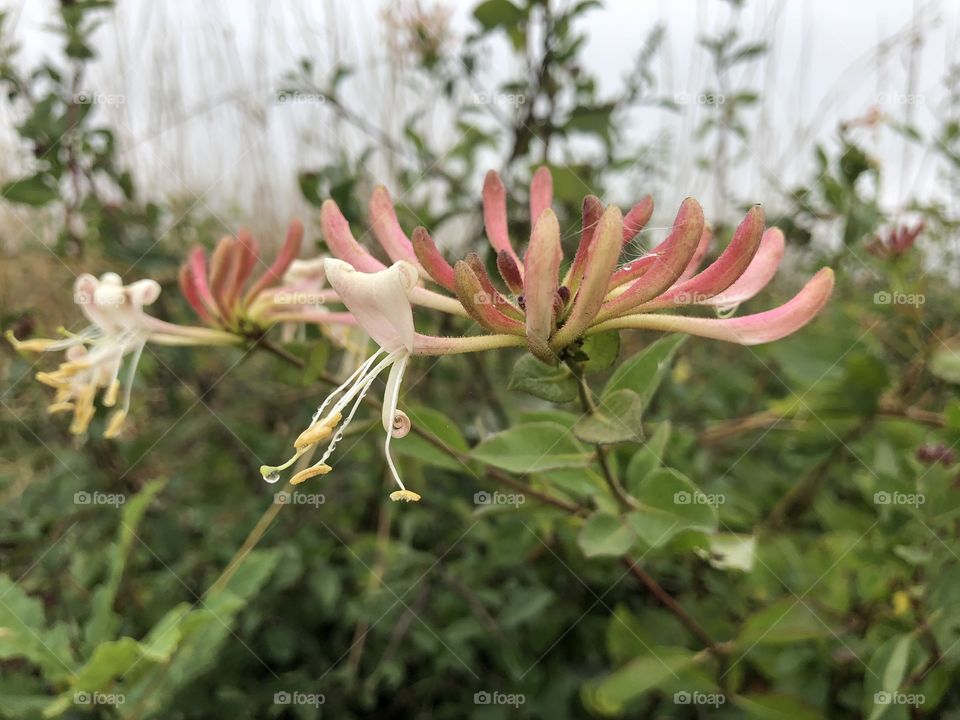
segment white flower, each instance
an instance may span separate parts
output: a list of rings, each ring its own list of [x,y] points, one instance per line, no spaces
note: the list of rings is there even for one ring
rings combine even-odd
[[[418,501],[420,496],[404,487],[390,452],[391,438],[405,436],[410,430],[410,421],[406,414],[397,409],[400,387],[408,359],[414,352],[415,334],[410,296],[418,283],[418,271],[411,263],[400,261],[386,269],[371,273],[358,272],[347,262],[326,258],[323,264],[327,280],[359,324],[378,345],[379,349],[321,404],[310,425],[294,442],[296,453],[287,462],[279,466],[262,466],[261,473],[268,482],[277,482],[280,472],[289,467],[314,445],[331,438],[320,460],[291,477],[291,483],[298,484],[312,477],[330,472],[331,468],[327,462],[373,382],[388,367],[389,372],[383,404],[382,421],[386,434],[384,449],[390,471],[400,489],[391,494],[391,500]]]
[[[113,412],[104,431],[104,437],[111,438],[119,434],[127,414],[137,366],[144,347],[148,341],[173,345],[232,344],[237,341],[231,335],[215,330],[174,325],[149,316],[143,309],[157,300],[161,289],[157,281],[146,279],[124,286],[119,275],[107,272],[99,279],[89,274],[80,275],[74,285],[74,300],[92,325],[75,335],[62,330],[64,339],[39,339],[19,340],[9,331],[5,334],[17,350],[39,352],[66,350],[66,359],[54,372],[38,372],[35,379],[56,389],[55,401],[47,408],[50,413],[73,412],[70,432],[80,435],[86,432],[95,413],[95,400],[99,390],[103,388],[102,405],[113,408],[121,400],[120,407]]]

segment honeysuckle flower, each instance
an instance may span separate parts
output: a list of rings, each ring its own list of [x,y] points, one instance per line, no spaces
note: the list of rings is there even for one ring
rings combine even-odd
[[[269,267],[260,258],[258,242],[248,233],[242,230],[235,236],[224,237],[217,245],[211,257],[208,270],[206,254],[202,248],[194,248],[179,274],[181,291],[199,317],[209,325],[250,338],[257,338],[273,325],[279,323],[353,324],[353,318],[347,313],[327,310],[325,304],[337,300],[335,291],[324,289],[325,281],[321,260],[296,260],[303,238],[303,226],[296,219],[290,223],[283,246]],[[266,269],[253,281],[258,264]]]
[[[913,246],[916,240],[925,227],[925,223],[921,221],[911,227],[904,225],[891,227],[887,232],[886,237],[875,236],[871,242],[867,244],[867,251],[872,255],[885,259],[896,259],[908,252]]]
[[[426,290],[428,302],[419,303],[457,314],[466,314],[491,333],[500,345],[523,344],[540,360],[554,365],[568,357],[568,350],[588,334],[624,328],[642,328],[685,333],[747,345],[775,341],[800,329],[819,313],[833,290],[833,273],[828,267],[818,271],[791,301],[770,311],[742,317],[693,317],[660,312],[690,306],[707,306],[725,315],[760,292],[771,280],[783,255],[784,236],[776,227],[765,231],[763,209],[752,207],[734,233],[731,242],[712,264],[698,272],[713,235],[696,200],[689,198],[683,202],[667,238],[642,256],[621,261],[621,257],[650,219],[654,201],[646,196],[624,215],[615,205],[604,208],[598,197],[586,196],[582,209],[583,222],[578,250],[564,272],[558,220],[552,208],[552,181],[548,169],[540,168],[533,176],[529,197],[532,233],[522,260],[509,237],[505,187],[495,172],[488,173],[483,190],[483,215],[488,238],[497,255],[496,265],[506,291],[500,292],[476,254],[450,266],[424,228],[417,228],[409,239],[401,228],[386,190],[378,186],[370,202],[371,223],[377,240],[391,260],[411,263],[428,279],[457,297],[457,307],[452,307],[437,293]],[[332,200],[327,202],[325,233],[332,252],[361,270],[375,272],[384,266],[354,240]]]
[[[48,408],[49,413],[72,412],[71,433],[85,434],[94,415],[96,395],[102,388],[101,404],[114,409],[107,423],[103,437],[112,438],[120,433],[129,410],[132,388],[139,359],[147,342],[165,345],[230,345],[239,341],[236,336],[215,329],[175,325],[148,315],[143,308],[154,303],[160,294],[160,286],[155,280],[143,279],[124,286],[118,274],[106,272],[99,279],[89,274],[80,275],[74,285],[74,300],[92,325],[76,334],[62,330],[63,339],[17,339],[11,330],[5,335],[17,350],[28,352],[66,351],[66,360],[55,371],[36,373],[37,381],[55,388],[55,400]]]

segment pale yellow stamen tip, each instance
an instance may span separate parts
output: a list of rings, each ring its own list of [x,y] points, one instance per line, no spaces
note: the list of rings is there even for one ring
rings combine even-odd
[[[414,492],[407,490],[398,490],[390,493],[390,499],[395,502],[401,501],[410,502],[418,502],[421,500],[421,496]]]
[[[326,439],[331,436],[333,430],[340,421],[342,417],[340,413],[336,413],[320,420],[312,425],[300,434],[294,444],[295,449],[302,450]]]
[[[35,374],[35,379],[42,384],[58,389],[62,387],[66,382],[57,375],[58,374],[47,372],[39,372]]]
[[[4,336],[13,346],[15,350],[29,352],[43,352],[49,349],[51,345],[55,344],[57,341],[50,339],[33,339],[22,341],[17,338],[12,330],[6,330]]]
[[[117,437],[123,429],[123,425],[127,414],[123,409],[113,412],[107,424],[107,426],[102,436],[107,439],[111,439]]]
[[[105,394],[104,394],[102,402],[105,407],[113,407],[117,401],[120,389],[120,384],[119,379],[114,379],[108,388]]]
[[[74,403],[63,401],[50,404],[47,408],[47,412],[50,414],[54,414],[71,411],[75,408]]]
[[[297,473],[290,479],[290,482],[293,486],[299,484],[313,477],[320,475],[324,475],[328,473],[332,470],[332,467],[326,464],[320,464],[305,469]]]

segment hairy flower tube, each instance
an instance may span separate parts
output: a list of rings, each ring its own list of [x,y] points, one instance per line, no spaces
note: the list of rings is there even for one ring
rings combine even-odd
[[[327,310],[324,304],[338,300],[335,291],[324,288],[325,279],[321,260],[297,260],[303,237],[303,225],[295,220],[290,223],[283,246],[272,264],[268,266],[261,260],[258,242],[248,233],[242,230],[235,236],[226,236],[217,245],[208,264],[206,254],[200,246],[194,249],[180,271],[180,286],[183,294],[200,319],[209,325],[247,337],[258,337],[276,323],[354,324],[354,320],[349,313]],[[265,269],[253,280],[258,265]]]
[[[450,265],[424,228],[416,228],[410,239],[401,228],[386,189],[377,187],[370,202],[370,217],[375,237],[391,260],[412,263],[427,279],[456,296],[456,307],[448,306],[451,299],[421,288],[429,301],[419,303],[472,318],[502,344],[524,344],[541,361],[556,365],[582,337],[599,332],[628,328],[678,332],[747,345],[773,341],[791,334],[810,322],[824,306],[833,288],[833,271],[824,267],[787,303],[769,311],[741,317],[690,317],[661,311],[696,305],[711,307],[726,314],[761,291],[774,276],[784,251],[784,236],[776,227],[765,231],[763,209],[753,207],[734,232],[731,242],[711,265],[698,271],[712,237],[698,202],[690,197],[682,203],[668,238],[640,257],[623,261],[620,256],[653,215],[653,200],[647,196],[623,215],[617,206],[604,207],[599,199],[590,195],[583,200],[581,241],[574,257],[565,269],[558,220],[552,208],[552,178],[545,167],[533,175],[530,191],[531,237],[522,259],[516,251],[508,233],[506,191],[497,173],[488,173],[483,189],[483,211],[487,237],[497,253],[497,268],[504,285],[497,288],[477,254]],[[326,240],[334,254],[363,271],[375,272],[385,267],[354,240],[334,203],[328,200],[324,207]]]
[[[147,342],[165,345],[229,345],[238,343],[238,337],[216,329],[175,325],[150,316],[143,309],[157,300],[161,287],[155,280],[143,279],[124,286],[118,274],[106,272],[99,280],[91,274],[80,275],[74,284],[74,300],[92,325],[78,333],[63,332],[63,339],[38,339],[18,340],[10,330],[5,335],[17,350],[31,352],[66,351],[66,360],[55,371],[36,373],[37,381],[55,388],[55,400],[48,408],[49,413],[72,412],[71,433],[85,434],[95,413],[95,399],[102,388],[101,404],[106,407],[115,407],[106,425],[104,437],[113,438],[121,431],[129,409],[133,384],[140,357]]]

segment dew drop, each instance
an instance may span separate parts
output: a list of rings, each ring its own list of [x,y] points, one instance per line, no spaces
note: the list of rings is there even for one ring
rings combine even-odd
[[[632,268],[632,265],[628,264],[626,265],[624,265],[622,269],[625,271],[629,272]]]
[[[271,471],[273,472],[268,473],[263,476],[264,479],[267,483],[274,484],[278,482],[280,478],[280,473],[276,471]]]

